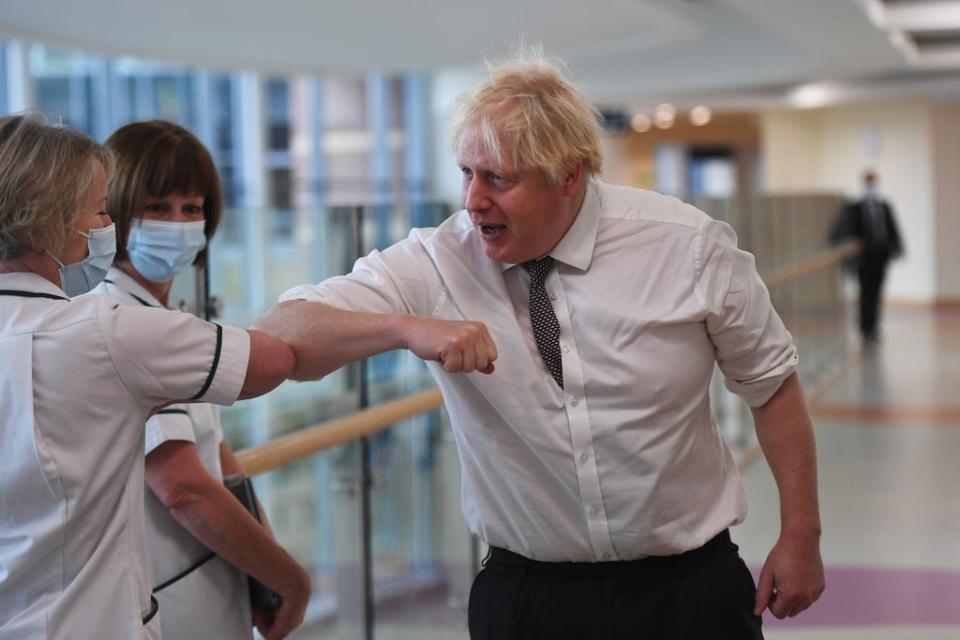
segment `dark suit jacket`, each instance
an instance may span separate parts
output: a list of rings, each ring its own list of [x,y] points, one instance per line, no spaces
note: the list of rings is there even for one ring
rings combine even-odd
[[[885,220],[885,237],[877,238],[873,227],[868,220],[869,212],[865,199],[846,203],[842,208],[831,230],[830,237],[831,244],[839,244],[852,238],[862,241],[863,247],[859,262],[867,259],[884,261],[902,256],[904,250],[902,239],[891,206],[884,200],[877,200],[876,204],[880,207]]]

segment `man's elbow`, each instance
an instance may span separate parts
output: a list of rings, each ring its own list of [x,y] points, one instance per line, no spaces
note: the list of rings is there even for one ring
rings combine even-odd
[[[277,338],[289,343],[297,333],[296,321],[298,316],[298,309],[306,303],[302,300],[291,300],[281,302],[273,306],[249,328]]]
[[[239,397],[245,399],[262,395],[272,390],[284,381],[292,376],[297,364],[296,358],[290,346],[281,340],[258,330],[249,330],[251,345],[247,372],[243,387]]]

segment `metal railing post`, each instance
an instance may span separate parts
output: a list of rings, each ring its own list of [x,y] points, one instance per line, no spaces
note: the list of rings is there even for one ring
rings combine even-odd
[[[372,547],[372,524],[371,503],[372,477],[370,459],[370,440],[368,436],[360,438],[360,494],[362,555],[361,560],[363,603],[362,608],[362,626],[364,640],[374,640],[373,552]],[[354,209],[354,214],[351,219],[354,259],[364,256],[364,208],[359,206]],[[360,410],[368,409],[369,403],[368,359],[363,359],[356,368],[358,378],[357,383]]]

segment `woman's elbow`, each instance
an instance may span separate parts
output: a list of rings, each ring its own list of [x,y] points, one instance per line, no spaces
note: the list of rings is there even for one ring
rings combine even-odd
[[[162,505],[174,515],[177,519],[195,512],[204,499],[203,494],[203,488],[192,482],[177,481],[156,483],[148,481],[153,492]]]

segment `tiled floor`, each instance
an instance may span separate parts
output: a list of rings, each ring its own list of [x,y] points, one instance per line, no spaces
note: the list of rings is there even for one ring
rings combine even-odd
[[[820,492],[824,531],[822,550],[827,572],[827,590],[819,603],[802,615],[788,621],[766,620],[767,640],[960,640],[960,310],[935,312],[923,309],[895,309],[890,312],[883,344],[864,352],[862,359],[836,380],[814,406],[820,471]],[[761,458],[744,471],[751,509],[747,522],[733,532],[749,565],[759,568],[778,531],[778,506],[771,474]]]

